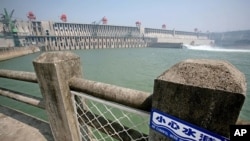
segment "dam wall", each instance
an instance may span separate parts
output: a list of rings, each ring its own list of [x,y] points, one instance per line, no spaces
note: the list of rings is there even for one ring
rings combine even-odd
[[[12,37],[6,37],[8,38],[2,37],[0,37],[0,48],[5,47],[14,47],[14,41]]]
[[[110,25],[96,24],[68,23],[64,22],[42,21],[16,21],[16,27],[18,31],[17,35],[21,46],[37,46],[44,47],[45,50],[59,50],[82,49],[112,48],[146,47],[156,42],[163,43],[192,43],[207,44],[211,42],[208,35],[204,33],[188,32],[162,29],[146,28],[139,26],[124,26]]]
[[[107,37],[81,36],[54,36],[52,37],[48,37],[44,38],[45,40],[45,45],[46,43],[45,49],[46,51],[57,50],[68,50],[87,49],[96,49],[115,48],[130,48],[147,47],[149,42],[152,42],[150,38],[130,37]]]
[[[166,43],[167,46],[168,42],[170,44],[183,44],[200,45],[209,45],[214,43],[214,41],[210,39],[209,38],[209,34],[205,33],[194,32],[190,32],[171,30],[159,29],[145,28],[145,37],[152,38],[157,38],[157,44],[161,44]]]
[[[139,27],[116,26],[112,25],[87,24],[67,23],[61,23],[49,21],[22,21],[17,24],[17,28],[19,32],[18,35],[24,39],[20,41],[23,46],[35,45],[36,46],[44,46],[45,51],[60,50],[64,50],[87,49],[113,48],[126,48],[143,47],[147,47],[148,42],[152,42],[153,38],[145,38],[141,36]]]
[[[160,37],[173,38],[194,39],[207,39],[209,38],[209,34],[205,33],[195,32],[179,31],[175,30],[176,29],[170,30],[162,29],[146,28],[145,27],[144,31],[145,36],[150,37]]]

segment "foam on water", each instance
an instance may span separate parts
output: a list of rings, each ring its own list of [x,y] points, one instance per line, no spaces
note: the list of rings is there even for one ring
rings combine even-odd
[[[228,48],[215,46],[203,45],[194,46],[185,44],[184,43],[183,48],[193,50],[197,50],[208,51],[223,52],[250,52],[250,50],[246,49],[242,49]]]

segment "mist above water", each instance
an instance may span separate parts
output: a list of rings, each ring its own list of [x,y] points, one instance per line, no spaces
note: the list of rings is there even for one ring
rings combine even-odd
[[[245,48],[239,47],[221,47],[217,46],[201,45],[196,46],[184,44],[183,47],[184,49],[197,50],[207,51],[222,52],[250,52],[250,48],[249,48],[243,47]]]

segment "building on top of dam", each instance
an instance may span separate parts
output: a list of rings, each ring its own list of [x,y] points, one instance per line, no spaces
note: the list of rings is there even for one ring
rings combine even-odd
[[[201,44],[209,44],[212,42],[209,38],[209,35],[205,33],[191,32],[180,31],[174,30],[147,28],[143,28],[140,22],[135,24],[137,25],[133,27],[131,26],[124,26],[108,25],[106,20],[106,24],[102,24],[94,22],[92,24],[70,23],[64,22],[42,21],[36,21],[32,20],[28,21],[15,21],[15,28],[17,31],[14,35],[13,41],[10,40],[10,36],[3,36],[6,31],[4,23],[0,23],[0,33],[2,33],[0,47],[17,46],[28,46],[32,45],[45,47],[45,50],[54,50],[77,49],[106,48],[133,47],[146,47],[155,43],[175,43],[194,44],[192,43]]]

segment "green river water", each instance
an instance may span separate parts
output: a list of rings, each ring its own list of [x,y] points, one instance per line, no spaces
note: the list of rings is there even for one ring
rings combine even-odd
[[[91,80],[103,82],[116,85],[139,90],[149,92],[153,92],[153,87],[154,79],[175,64],[183,60],[191,58],[220,59],[228,61],[234,65],[245,74],[248,82],[250,82],[250,66],[249,62],[250,58],[250,50],[246,49],[237,50],[233,49],[228,49],[205,47],[201,49],[194,47],[188,47],[185,49],[151,48],[137,48],[115,49],[82,50],[72,51],[80,56],[84,78]],[[32,61],[42,53],[41,52],[32,54],[0,62],[0,69],[6,69],[24,71],[34,72]],[[41,97],[40,91],[38,85],[24,82],[0,78],[0,87],[2,87],[21,92]],[[13,100],[10,100],[4,97],[0,97],[0,103],[28,113],[43,119],[47,119],[46,115],[44,111]],[[250,121],[250,86],[248,83],[247,97],[240,114],[240,118]]]

